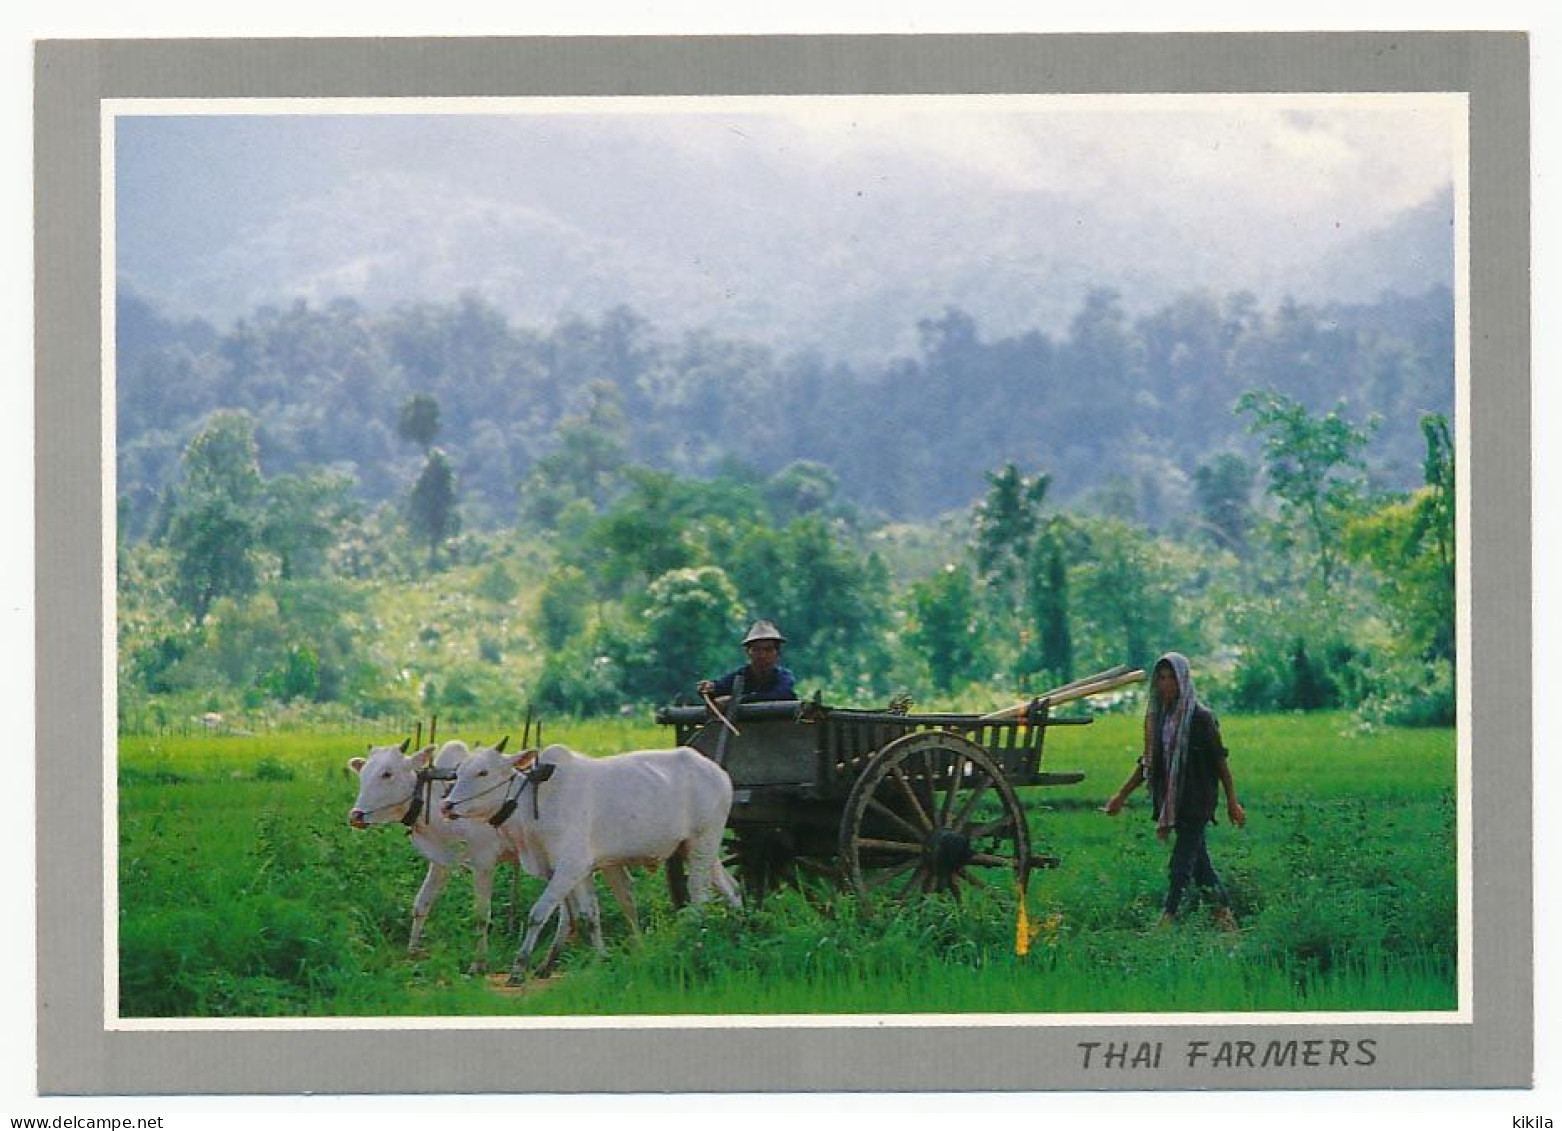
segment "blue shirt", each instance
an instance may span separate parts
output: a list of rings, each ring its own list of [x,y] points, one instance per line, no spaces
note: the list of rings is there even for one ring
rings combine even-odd
[[[751,667],[746,665],[713,681],[712,696],[730,695],[738,674],[743,676],[744,684],[742,702],[791,700],[796,698],[793,675],[788,669],[778,666],[772,670],[768,680],[761,685]]]

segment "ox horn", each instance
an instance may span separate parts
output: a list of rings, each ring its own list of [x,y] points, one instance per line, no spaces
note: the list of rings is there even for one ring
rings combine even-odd
[[[495,750],[502,753],[505,749],[510,735],[506,735],[495,745]]]

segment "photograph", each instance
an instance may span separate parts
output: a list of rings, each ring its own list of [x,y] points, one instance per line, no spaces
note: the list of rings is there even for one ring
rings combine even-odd
[[[355,107],[112,103],[116,613],[118,1018],[1458,1011],[1456,500],[1465,101],[1460,95],[633,98]],[[528,961],[552,913],[556,952]]]
[[[79,816],[38,822],[38,1087],[44,1095],[351,1095],[1291,1090],[1525,1087],[1534,1066],[1530,798],[1529,476],[1527,179],[1522,33],[61,41],[40,45],[36,89],[38,541],[38,798],[75,794]]]

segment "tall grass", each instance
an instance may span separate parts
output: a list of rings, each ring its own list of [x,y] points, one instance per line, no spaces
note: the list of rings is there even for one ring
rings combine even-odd
[[[344,764],[371,736],[292,733],[125,739],[119,761],[121,1008],[128,1016],[304,1016],[438,1014],[588,1014],[1426,1010],[1456,1005],[1453,732],[1359,728],[1345,715],[1228,718],[1223,726],[1249,827],[1211,829],[1210,848],[1245,928],[1239,939],[1216,932],[1197,905],[1176,930],[1153,932],[1165,883],[1166,847],[1155,839],[1142,792],[1124,815],[1108,820],[1097,808],[1130,769],[1138,723],[1122,717],[1048,734],[1047,764],[1088,774],[1078,786],[1023,791],[1036,850],[1061,856],[1061,868],[1033,876],[1027,906],[1036,934],[1028,956],[1016,957],[1011,913],[979,900],[924,899],[893,914],[872,911],[822,882],[776,893],[757,907],[674,912],[660,874],[640,871],[634,882],[647,930],[634,942],[611,900],[603,900],[608,956],[572,946],[557,978],[511,994],[464,973],[473,943],[470,878],[454,877],[430,923],[427,952],[413,959],[404,950],[410,905],[423,871],[399,828],[358,831],[345,825],[357,783]],[[560,726],[547,736],[594,754],[667,743],[669,735],[639,719]],[[540,887],[527,879],[513,895],[506,870],[496,890],[494,955],[501,967],[514,941],[503,927],[513,902],[522,914]],[[441,736],[493,741],[506,726],[441,724]]]

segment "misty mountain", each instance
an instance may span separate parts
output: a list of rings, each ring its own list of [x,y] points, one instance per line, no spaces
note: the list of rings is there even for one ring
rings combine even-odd
[[[1275,209],[1268,220],[1220,235],[1221,204],[1206,200],[1196,210],[1149,192],[1124,198],[1071,189],[979,186],[973,172],[893,154],[820,166],[794,164],[784,152],[739,150],[743,159],[666,158],[669,137],[613,135],[613,160],[583,193],[577,178],[600,141],[590,129],[530,150],[512,145],[481,166],[414,171],[382,168],[345,145],[286,158],[315,172],[272,182],[249,175],[235,194],[193,184],[127,182],[122,191],[118,271],[134,290],[176,319],[196,317],[222,328],[260,306],[350,298],[378,313],[411,301],[446,303],[473,292],[517,324],[547,326],[572,316],[592,319],[625,305],[671,335],[702,327],[784,353],[806,347],[853,364],[876,364],[916,350],[915,323],[952,307],[968,312],[993,336],[1063,332],[1091,289],[1111,288],[1134,315],[1153,311],[1189,291],[1252,292],[1271,310],[1287,295],[1314,302],[1369,302],[1388,289],[1411,295],[1452,283],[1452,195],[1445,191],[1367,231],[1320,230],[1321,223]]]

